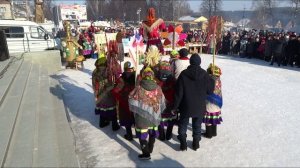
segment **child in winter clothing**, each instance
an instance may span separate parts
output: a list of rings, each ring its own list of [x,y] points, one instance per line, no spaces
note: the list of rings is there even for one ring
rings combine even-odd
[[[206,111],[203,119],[203,123],[205,123],[206,127],[206,131],[203,135],[207,138],[212,138],[213,136],[217,136],[217,125],[222,123],[221,122],[223,121],[221,115],[221,108],[223,103],[222,100],[222,88],[221,90],[222,85],[221,82],[220,77],[222,73],[220,68],[218,66],[210,64],[210,65],[207,70],[207,71],[215,81],[215,85],[213,93],[207,96],[206,105]]]
[[[112,129],[115,131],[119,129],[120,127],[117,121],[116,104],[115,100],[111,92],[113,86],[108,80],[107,74],[106,71],[107,66],[106,63],[106,58],[105,57],[98,59],[95,63],[96,69],[93,71],[92,76],[92,82],[94,93],[96,106],[95,111],[96,114],[100,114],[100,120],[99,124],[100,128],[102,128],[108,125],[109,125],[109,121],[112,121]]]
[[[117,83],[115,87],[112,91],[113,94],[115,98],[119,103],[119,117],[120,125],[125,127],[126,129],[126,133],[124,136],[124,138],[130,141],[133,140],[132,130],[131,128],[134,124],[134,118],[133,113],[129,110],[128,97],[129,93],[134,89],[135,85],[135,73],[134,68],[129,61],[124,63],[124,72],[123,72],[121,77],[117,80]]]
[[[161,115],[162,119],[160,124],[158,128],[159,128],[159,139],[163,141],[166,140],[170,140],[172,137],[172,132],[177,116],[176,114],[172,113],[173,101],[174,103],[175,85],[176,81],[174,76],[172,75],[170,62],[165,61],[161,61],[159,67],[159,84],[161,87],[163,92],[166,99],[166,108]],[[164,127],[167,127],[166,134],[164,128]]]
[[[162,111],[165,109],[165,98],[161,89],[157,84],[154,78],[154,73],[150,67],[146,67],[142,73],[142,79],[132,92],[130,93],[129,98],[129,108],[134,114],[137,136],[140,142],[142,154],[137,157],[143,160],[147,160],[151,159],[150,153],[152,153],[154,147],[155,139],[159,135],[158,130],[158,125],[160,124]],[[146,140],[149,134],[149,141]]]

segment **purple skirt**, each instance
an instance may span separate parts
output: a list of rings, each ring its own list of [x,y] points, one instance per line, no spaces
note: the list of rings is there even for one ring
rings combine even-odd
[[[205,112],[205,114],[203,118],[203,123],[208,124],[216,125],[221,124],[222,121],[223,123],[223,120],[221,116],[221,112]]]
[[[148,131],[147,132],[143,132],[138,129],[136,129],[136,134],[137,138],[141,139],[142,140],[146,140],[148,138],[148,134],[151,138],[152,137],[158,138],[159,134],[158,127],[154,127],[156,128],[148,128]]]

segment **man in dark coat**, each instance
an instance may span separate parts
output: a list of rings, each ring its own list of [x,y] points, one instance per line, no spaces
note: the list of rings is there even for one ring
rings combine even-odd
[[[281,39],[280,40],[278,35],[275,35],[274,38],[274,40],[272,44],[272,50],[273,56],[271,60],[271,64],[269,65],[273,65],[274,61],[276,61],[279,67],[280,65],[282,60],[282,56],[283,42]]]
[[[190,66],[186,70],[182,71],[176,83],[175,91],[176,90],[174,103],[173,110],[179,109],[180,116],[178,126],[179,126],[178,131],[178,138],[180,141],[180,150],[187,150],[187,144],[186,140],[187,134],[186,135],[187,127],[189,122],[189,118],[192,117],[193,139],[193,149],[196,150],[199,148],[199,142],[201,139],[201,125],[204,114],[206,110],[206,104],[205,102],[207,95],[212,93],[214,88],[214,81],[208,74],[205,70],[200,67],[201,59],[198,54],[193,54],[190,59]]]

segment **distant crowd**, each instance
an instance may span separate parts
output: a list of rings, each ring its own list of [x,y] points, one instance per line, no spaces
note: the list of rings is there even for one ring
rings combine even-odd
[[[277,33],[262,31],[258,32],[254,30],[250,31],[246,31],[238,33],[234,32],[226,32],[223,37],[221,46],[218,52],[219,54],[230,55],[234,55],[239,56],[243,58],[257,58],[270,62],[272,66],[275,61],[279,67],[281,65],[285,66],[289,65],[293,67],[294,66],[300,67],[300,36],[293,32],[281,33]]]

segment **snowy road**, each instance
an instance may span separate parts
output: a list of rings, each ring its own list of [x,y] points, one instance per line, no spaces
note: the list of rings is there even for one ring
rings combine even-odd
[[[64,102],[66,107],[70,114],[72,125],[76,140],[76,147],[82,167],[181,167],[220,166],[222,167],[231,166],[235,167],[246,166],[256,167],[261,166],[273,167],[300,166],[300,121],[298,112],[300,112],[300,69],[287,67],[269,66],[269,63],[259,60],[219,56],[216,61],[217,65],[221,67],[223,74],[221,77],[223,86],[223,102],[222,114],[224,122],[218,128],[218,137],[211,139],[202,138],[200,145],[200,150],[194,151],[190,148],[184,152],[179,151],[179,144],[176,138],[177,132],[177,126],[173,131],[174,135],[172,141],[166,142],[156,141],[154,150],[151,161],[141,161],[136,157],[140,152],[139,144],[136,138],[133,142],[129,142],[123,138],[125,130],[121,129],[116,132],[112,132],[110,126],[100,130],[98,126],[99,117],[94,115],[94,103],[91,80],[91,74],[94,67],[94,60],[89,60],[85,62],[85,71],[63,70],[56,75],[60,80],[64,94]],[[202,55],[202,62],[201,66],[206,69],[211,61],[211,55]],[[191,148],[191,124],[188,130],[188,144]]]

